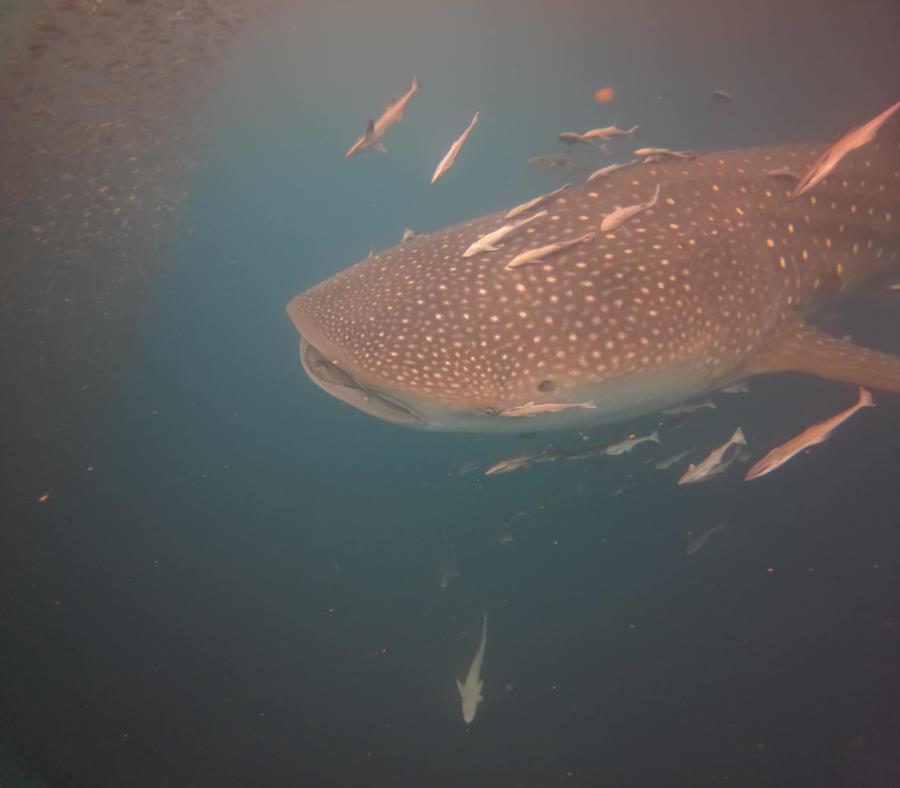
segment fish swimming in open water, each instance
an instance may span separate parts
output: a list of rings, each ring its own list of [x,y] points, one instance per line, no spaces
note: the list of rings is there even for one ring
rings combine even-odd
[[[398,100],[391,99],[381,117],[376,121],[369,120],[365,133],[357,140],[345,154],[346,158],[353,157],[363,150],[368,149],[373,149],[383,153],[388,152],[381,139],[390,127],[404,118],[407,106],[414,94],[421,89],[421,84],[418,79],[414,77],[410,89]]]
[[[788,441],[772,450],[760,460],[751,467],[746,475],[744,480],[751,480],[767,474],[775,470],[809,447],[825,442],[836,428],[853,416],[856,412],[866,407],[875,407],[871,393],[860,387],[858,400],[855,404],[830,418],[813,425]]]
[[[687,450],[680,452],[657,463],[655,466],[657,470],[665,470],[673,466],[692,453],[693,449],[687,449]]]
[[[451,168],[463,146],[479,121],[480,113],[476,111],[468,126],[464,131],[452,144],[448,151],[439,163],[436,168],[431,179],[432,185]]]
[[[528,164],[538,169],[557,170],[573,174],[578,172],[582,169],[581,165],[577,164],[571,154],[544,154],[533,156],[528,159]]]
[[[502,460],[488,468],[483,475],[495,475],[512,472],[512,471],[527,467],[534,463],[552,461],[564,457],[562,450],[549,446],[543,449],[528,452],[509,458]]]
[[[615,126],[604,127],[590,130],[579,135],[586,140],[603,141],[615,138],[624,137],[636,137],[639,133],[639,126],[635,125],[629,129],[620,129]]]
[[[557,135],[558,140],[567,144],[571,145],[576,142],[588,145],[605,151],[605,141],[598,139],[593,139],[581,134],[573,132],[563,132]]]
[[[486,643],[487,617],[485,612],[483,619],[483,624],[481,638],[478,648],[468,671],[464,682],[457,679],[456,683],[461,697],[463,718],[466,724],[470,724],[474,720],[478,705],[483,699],[482,693],[483,685],[481,673]]]
[[[719,532],[727,532],[728,529],[723,525],[719,524],[709,529],[698,536],[691,535],[685,548],[685,555],[693,555],[701,550],[712,536]]]
[[[690,464],[687,470],[679,480],[678,485],[706,481],[724,472],[738,457],[739,451],[732,452],[730,456],[726,457],[729,449],[733,447],[744,446],[747,442],[742,430],[739,426],[728,441],[711,452],[703,461],[696,465]]]
[[[658,444],[661,442],[659,436],[658,431],[655,431],[650,434],[645,436],[637,437],[633,435],[618,443],[606,447],[605,454],[612,456],[618,456],[630,452],[639,445],[646,442],[652,442]]]
[[[531,429],[576,429],[628,419],[700,397],[754,375],[793,371],[900,393],[900,358],[836,339],[804,322],[808,315],[838,299],[849,287],[900,271],[900,117],[895,115],[869,144],[844,156],[834,172],[806,195],[792,198],[793,185],[765,174],[782,166],[804,173],[828,146],[798,144],[699,154],[693,161],[672,161],[621,170],[604,179],[569,189],[547,204],[549,216],[505,242],[503,254],[511,258],[535,247],[595,234],[540,264],[510,270],[490,255],[461,258],[473,241],[501,223],[505,210],[410,239],[338,273],[291,300],[286,312],[301,335],[300,356],[308,375],[327,392],[369,414],[397,423],[434,430],[520,432],[522,422],[497,415],[520,403],[594,401],[596,409],[571,409],[528,421]],[[661,183],[658,204],[631,219],[614,234],[599,231],[600,217],[617,206],[645,199]]]

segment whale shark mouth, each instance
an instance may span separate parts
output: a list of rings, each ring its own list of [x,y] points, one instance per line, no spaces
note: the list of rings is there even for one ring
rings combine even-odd
[[[407,403],[390,395],[361,384],[337,364],[328,358],[316,347],[301,336],[300,349],[301,362],[309,377],[325,391],[364,412],[386,421],[421,428],[426,426],[427,420],[421,413]]]

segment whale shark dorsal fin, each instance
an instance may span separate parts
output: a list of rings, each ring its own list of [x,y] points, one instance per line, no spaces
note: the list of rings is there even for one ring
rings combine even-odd
[[[463,683],[458,679],[456,679],[456,683],[460,696],[464,698],[465,696],[465,689]]]
[[[748,374],[761,374],[788,371],[806,373],[833,380],[851,383],[867,388],[900,393],[900,357],[856,345],[851,342],[834,338],[811,327],[801,321],[792,321],[778,330],[770,346],[747,366]]]

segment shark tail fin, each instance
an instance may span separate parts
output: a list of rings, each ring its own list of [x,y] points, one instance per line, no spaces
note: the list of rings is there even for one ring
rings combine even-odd
[[[900,357],[877,351],[829,336],[800,322],[785,326],[774,338],[769,347],[748,366],[748,374],[761,374],[790,371],[815,375],[823,378],[855,384],[862,387],[900,394]]]

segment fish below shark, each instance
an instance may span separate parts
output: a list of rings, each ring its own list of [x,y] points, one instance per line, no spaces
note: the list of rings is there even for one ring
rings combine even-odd
[[[531,429],[565,429],[624,420],[699,397],[753,375],[791,370],[884,391],[900,392],[900,358],[823,334],[803,321],[807,315],[865,281],[900,270],[900,114],[867,145],[847,155],[836,169],[806,194],[793,197],[794,182],[768,174],[785,168],[803,174],[822,156],[827,144],[775,146],[701,154],[692,160],[670,160],[623,169],[600,181],[569,189],[542,205],[548,213],[486,254],[463,257],[472,242],[504,225],[505,210],[432,233],[419,235],[344,270],[292,299],[286,311],[301,335],[300,356],[307,374],[325,391],[367,413],[395,423],[435,430],[505,432],[521,430],[519,422],[499,415],[524,404],[594,402],[595,408],[550,409],[528,421]],[[504,264],[531,249],[590,235],[587,239],[533,265],[510,269]],[[602,218],[619,207],[646,202],[659,189],[657,201],[610,232],[601,231]]]

